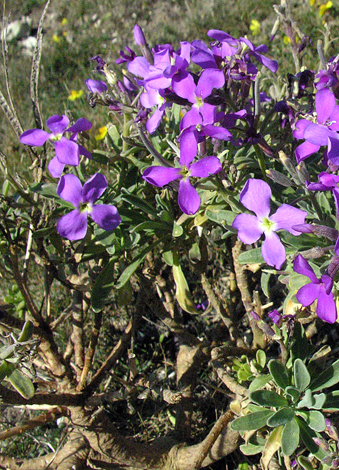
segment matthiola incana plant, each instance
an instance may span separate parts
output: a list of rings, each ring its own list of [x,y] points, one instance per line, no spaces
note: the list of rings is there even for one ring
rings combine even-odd
[[[94,50],[88,59],[93,70],[81,79],[88,103],[75,99],[52,112],[44,127],[24,131],[10,100],[0,93],[0,102],[22,144],[19,167],[0,149],[2,177],[0,204],[0,289],[5,284],[7,307],[0,306],[1,327],[7,334],[0,338],[0,398],[4,405],[47,405],[49,411],[30,420],[28,425],[2,431],[5,438],[65,415],[70,424],[57,449],[33,462],[37,468],[137,468],[179,470],[207,468],[239,447],[239,432],[246,440],[240,447],[248,466],[300,470],[337,468],[339,447],[338,419],[330,413],[338,411],[339,364],[337,359],[339,258],[339,149],[338,52],[327,25],[324,50],[318,42],[319,69],[313,42],[294,22],[288,1],[275,10],[278,16],[270,36],[275,48],[214,28],[203,38],[151,45],[139,24],[134,27],[135,44],[126,45],[114,64]],[[44,123],[36,92],[42,36],[40,25],[30,87],[36,123]],[[209,429],[200,444],[188,445],[192,438],[192,410],[197,406],[198,429]],[[284,64],[291,46],[294,66],[280,72],[277,49],[285,34]],[[147,427],[153,409],[161,418],[144,440],[139,436],[135,446],[131,434]],[[0,453],[0,468],[34,468]],[[205,367],[203,393],[194,394],[201,367]],[[140,399],[153,400],[152,406],[140,406]],[[245,465],[237,451],[237,469]],[[157,439],[166,426],[165,442]],[[331,49],[334,55],[327,63],[325,55]],[[318,9],[318,5],[306,3],[302,7]],[[213,413],[201,412],[201,405]]]

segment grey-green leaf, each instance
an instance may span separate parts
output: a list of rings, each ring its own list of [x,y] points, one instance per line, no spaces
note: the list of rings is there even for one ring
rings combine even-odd
[[[33,384],[29,378],[22,374],[20,370],[17,369],[12,372],[12,374],[7,377],[7,379],[11,384],[20,394],[20,395],[26,399],[30,399],[34,396],[35,390]]]
[[[254,378],[249,387],[249,391],[252,392],[256,391],[256,390],[260,389],[266,385],[272,378],[270,374],[263,374],[265,375],[260,375]]]
[[[289,377],[289,373],[286,367],[280,362],[276,360],[272,360],[268,363],[268,367],[273,379],[279,388],[285,389],[290,383]]]
[[[270,410],[264,410],[252,413],[251,413],[243,417],[238,418],[233,421],[230,426],[232,430],[239,431],[247,431],[256,430],[261,428],[265,426],[267,420],[274,412]]]
[[[303,419],[297,418],[297,420],[300,430],[300,435],[302,440],[304,444],[311,453],[320,461],[328,456],[328,453],[323,450],[314,440],[314,438],[320,436],[308,426]]]
[[[301,359],[297,358],[294,362],[293,367],[295,386],[298,390],[302,392],[306,389],[310,382],[310,375],[305,365]]]
[[[285,456],[289,456],[293,454],[293,453],[297,448],[299,444],[300,433],[298,424],[296,420],[292,419],[285,424],[282,434],[281,441],[281,445],[282,451]]]
[[[260,264],[264,263],[264,260],[262,256],[261,249],[262,248],[256,248],[251,250],[242,252],[239,256],[238,260],[240,264]]]
[[[294,418],[295,414],[293,409],[289,407],[285,407],[280,409],[276,412],[269,418],[267,420],[267,425],[271,427],[277,427],[285,424],[290,421]]]
[[[339,382],[339,360],[337,360],[322,373],[312,381],[309,387],[313,392],[317,391],[333,386]]]
[[[301,416],[306,422],[309,427],[313,430],[317,432],[321,432],[325,430],[326,426],[325,419],[322,413],[316,410],[312,410],[308,411],[298,411],[297,414]]]
[[[262,406],[279,407],[283,407],[288,405],[288,403],[286,399],[275,392],[274,391],[262,390],[253,391],[250,395],[251,400],[255,403]]]
[[[289,398],[290,396],[293,403],[297,403],[300,397],[300,391],[296,389],[296,388],[292,386],[289,386],[285,388],[285,394],[289,396]]]
[[[339,391],[333,391],[333,392],[326,394],[326,399],[322,409],[328,411],[339,411]]]
[[[315,402],[312,393],[310,389],[307,389],[305,392],[304,397],[299,402],[297,405],[297,408],[310,408]]]

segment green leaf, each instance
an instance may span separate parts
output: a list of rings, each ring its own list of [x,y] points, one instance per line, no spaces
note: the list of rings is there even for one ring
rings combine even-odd
[[[240,264],[261,264],[265,263],[261,253],[261,248],[257,248],[248,251],[242,252],[239,256],[238,260]]]
[[[264,448],[266,441],[266,439],[256,435],[252,435],[247,444],[244,444],[240,446],[240,448],[241,452],[245,455],[255,455],[261,452]]]
[[[294,418],[295,414],[293,408],[288,407],[284,407],[275,412],[267,421],[267,425],[271,427],[277,427],[285,424]]]
[[[155,221],[147,220],[143,222],[134,226],[130,232],[132,233],[137,232],[139,232],[143,230],[148,231],[153,231],[156,233],[155,234],[160,231],[163,232],[167,232],[171,233],[171,226],[165,222],[159,221]]]
[[[261,428],[265,426],[267,420],[274,412],[270,410],[264,410],[262,411],[254,412],[242,417],[235,419],[230,425],[231,429],[237,431],[247,431],[256,430]]]
[[[162,242],[162,239],[159,239],[151,245],[147,246],[142,252],[137,255],[129,266],[127,266],[120,276],[117,282],[115,288],[119,289],[127,282],[137,269],[139,266],[143,261],[147,254],[148,253],[152,250],[161,242]]]
[[[302,440],[304,444],[311,453],[320,461],[328,456],[328,453],[323,450],[318,444],[316,444],[313,438],[320,436],[308,426],[303,419],[296,418],[300,429],[300,435]]]
[[[314,468],[311,461],[307,458],[301,455],[301,456],[298,457],[298,462],[304,470],[314,470]]]
[[[265,296],[269,298],[270,297],[269,290],[269,282],[271,275],[271,273],[269,272],[262,272],[261,277],[261,287]]]
[[[280,362],[276,360],[272,360],[268,362],[268,367],[272,377],[279,388],[285,389],[290,383],[289,377],[289,373],[286,367]]]
[[[57,184],[53,183],[46,184],[40,183],[36,183],[38,184],[34,184],[30,187],[31,191],[39,194],[43,196],[48,198],[59,199],[59,197],[56,192]]]
[[[268,470],[268,467],[271,460],[276,451],[281,447],[281,437],[283,428],[281,425],[280,427],[276,427],[270,434],[267,440],[263,451],[261,460],[260,462],[263,469],[264,470]]]
[[[28,321],[25,322],[21,332],[17,340],[19,342],[25,342],[29,340],[33,334],[34,326],[32,322],[28,320]]]
[[[319,391],[325,388],[331,387],[339,382],[339,360],[337,360],[323,372],[317,377],[312,381],[309,387],[312,391]]]
[[[315,402],[312,393],[310,389],[307,389],[303,397],[299,402],[297,405],[297,408],[301,408],[305,407],[306,408],[310,408]]]
[[[20,394],[20,395],[26,399],[30,399],[34,396],[35,390],[33,384],[29,378],[24,375],[23,375],[21,371],[17,369],[15,369],[12,373],[12,374],[7,377],[7,379],[11,384]]]
[[[180,237],[184,232],[183,227],[175,222],[173,224],[172,236],[175,238]]]
[[[313,430],[317,432],[321,432],[325,430],[326,426],[325,419],[322,413],[318,411],[314,410],[310,410],[312,411],[298,411],[297,414],[303,418],[309,427]]]
[[[249,391],[252,392],[256,391],[256,390],[260,389],[266,385],[272,378],[270,374],[265,374],[257,377],[252,381],[249,387]]]
[[[121,199],[127,202],[132,205],[137,207],[142,210],[142,211],[148,215],[151,215],[155,217],[159,217],[158,216],[156,209],[152,205],[148,203],[143,199],[139,198],[139,197],[132,194],[129,194],[127,190],[123,188],[122,187],[122,192]]]
[[[107,264],[102,271],[98,276],[93,286],[91,293],[91,304],[92,308],[96,313],[103,309],[105,305],[112,288],[113,288],[115,280],[114,274],[115,270],[116,259],[112,258]]]
[[[256,360],[261,367],[262,368],[264,368],[266,363],[266,354],[263,350],[259,349],[256,353]]]
[[[291,399],[293,403],[297,403],[299,399],[301,394],[299,390],[292,386],[289,386],[285,388],[285,394],[292,398]]]
[[[307,358],[309,354],[309,344],[305,334],[304,328],[302,326],[299,322],[295,322],[294,326],[292,339],[291,346],[291,356],[292,360],[299,358],[303,360]]]
[[[5,360],[3,360],[0,365],[0,381],[1,383],[3,379],[12,374],[15,369],[16,365],[11,362],[9,362]]]
[[[276,392],[267,390],[259,390],[252,392],[250,395],[250,399],[255,403],[262,406],[279,407],[284,407],[288,405],[288,401],[283,397],[277,394]]]
[[[322,409],[325,403],[326,399],[326,395],[323,393],[319,394],[313,395],[313,403],[311,407],[311,408],[319,410]]]
[[[210,220],[219,224],[223,226],[230,227],[231,227],[234,220],[237,214],[232,211],[224,210],[222,209],[223,205],[221,206],[208,206],[208,208],[205,212],[205,214],[209,220]]]
[[[300,434],[298,423],[294,418],[285,424],[282,434],[281,445],[282,451],[285,456],[289,456],[293,454],[293,453],[297,448],[299,444]]]
[[[302,392],[306,389],[310,382],[310,375],[305,365],[301,359],[297,358],[294,362],[293,366],[294,378],[295,386],[298,390]]]
[[[333,392],[326,394],[326,399],[322,409],[328,411],[339,411],[339,391],[333,391]]]
[[[178,252],[173,250],[173,267],[172,265],[173,276],[176,286],[176,298],[181,308],[186,312],[194,314],[198,314],[200,312],[196,308],[191,295],[188,284],[185,277],[180,265],[179,260]]]

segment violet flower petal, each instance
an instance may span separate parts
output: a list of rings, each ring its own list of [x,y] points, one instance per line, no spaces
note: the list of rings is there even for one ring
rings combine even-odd
[[[240,202],[249,210],[253,211],[260,218],[268,216],[270,211],[270,201],[272,193],[270,187],[267,183],[262,180],[256,179],[249,179],[246,183],[240,194]]]
[[[170,168],[158,166],[153,166],[146,169],[143,173],[142,178],[152,185],[159,187],[166,185],[172,181],[181,178],[180,169],[176,168]]]
[[[49,162],[48,169],[53,178],[58,178],[61,176],[65,166],[65,164],[59,162],[58,158],[56,157],[55,157]]]
[[[121,218],[116,207],[112,205],[100,204],[93,206],[91,214],[89,214],[95,223],[105,230],[114,230],[121,222]]]
[[[264,232],[264,229],[262,228],[258,218],[253,215],[247,214],[238,214],[235,218],[231,226],[238,230],[238,237],[243,243],[247,244],[251,244],[257,241],[261,236]]]
[[[303,139],[305,130],[308,126],[310,123],[310,121],[305,119],[300,119],[295,125],[295,129],[293,132],[293,136],[297,139]]]
[[[98,199],[102,195],[106,189],[108,185],[107,181],[104,175],[100,173],[97,173],[91,177],[84,185],[82,191],[83,202],[88,202],[92,203]]]
[[[97,93],[99,94],[103,93],[107,91],[107,85],[104,81],[98,80],[88,79],[84,81],[89,91],[93,93]]]
[[[319,284],[319,281],[316,276],[313,270],[308,263],[302,256],[303,255],[299,255],[294,259],[293,266],[293,270],[298,273],[308,277],[312,282],[314,284]]]
[[[339,136],[333,137],[332,136],[328,138],[328,148],[327,155],[328,157],[334,165],[339,166]]]
[[[54,134],[62,134],[65,130],[69,124],[69,120],[66,115],[59,116],[61,115],[55,115],[51,117],[46,121],[47,126],[53,133]]]
[[[146,125],[146,128],[149,133],[152,134],[155,132],[159,125],[161,121],[162,117],[164,113],[164,110],[156,109],[155,110],[152,115],[148,118]]]
[[[183,165],[188,166],[196,156],[198,149],[198,144],[194,132],[187,131],[185,130],[180,137],[180,163],[183,167]]]
[[[332,131],[327,127],[319,124],[311,123],[306,127],[304,134],[304,138],[309,142],[315,145],[323,146],[328,144],[328,138],[331,137],[336,138],[338,134],[334,131]]]
[[[276,231],[282,229],[286,230],[293,235],[299,236],[301,233],[293,229],[293,225],[303,224],[307,215],[307,212],[289,205],[287,204],[282,204],[278,209],[275,214],[269,217],[271,221],[277,224],[275,228]]]
[[[179,183],[178,202],[180,209],[185,213],[189,215],[193,215],[199,210],[200,204],[200,198],[195,188],[191,184],[188,177],[181,179]]]
[[[209,96],[214,88],[218,89],[223,87],[225,80],[224,71],[217,69],[208,69],[203,71],[200,77],[195,91],[196,95],[204,99]]]
[[[57,195],[61,198],[71,203],[77,208],[82,200],[82,186],[80,180],[75,175],[71,174],[66,174],[61,177],[58,183],[57,188]]]
[[[306,141],[301,144],[295,149],[295,154],[298,165],[299,163],[318,151],[320,147],[320,145],[315,145],[307,141]]]
[[[316,94],[315,99],[315,104],[317,115],[317,120],[319,124],[325,124],[334,109],[336,105],[335,95],[327,88],[319,90]]]
[[[190,167],[190,176],[204,178],[217,173],[221,171],[222,167],[220,162],[218,158],[214,156],[208,156],[194,163]]]
[[[87,131],[92,128],[92,123],[88,120],[85,118],[79,118],[75,123],[75,124],[68,128],[67,131],[68,132],[76,133],[81,132]]]
[[[296,295],[296,297],[299,303],[300,303],[304,306],[308,306],[312,304],[318,297],[319,293],[320,284],[315,284],[312,282],[310,282],[299,289]]]
[[[58,141],[54,141],[56,155],[60,163],[76,166],[79,164],[79,149],[78,145],[74,142],[69,140],[64,137],[60,137],[62,138]]]
[[[286,254],[285,249],[277,234],[272,231],[270,232],[265,232],[265,239],[261,247],[262,255],[265,261],[268,265],[273,266],[279,270],[284,263],[286,259]]]
[[[329,323],[335,323],[337,319],[337,312],[335,303],[332,292],[327,294],[323,285],[320,285],[319,293],[317,305],[316,312],[319,318]]]
[[[87,232],[87,213],[81,213],[76,209],[60,218],[57,223],[57,230],[60,235],[70,240],[79,240],[84,238]]]
[[[50,136],[51,135],[47,132],[43,130],[39,129],[32,129],[25,131],[20,137],[20,142],[27,145],[34,146],[41,146],[47,141]]]
[[[78,145],[79,154],[84,156],[89,159],[92,160],[92,154],[86,149],[81,145],[80,144],[76,144]]]

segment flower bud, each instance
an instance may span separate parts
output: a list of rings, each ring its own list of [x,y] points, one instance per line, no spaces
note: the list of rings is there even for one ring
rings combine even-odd
[[[273,169],[268,169],[270,170],[266,170],[266,172],[267,176],[275,182],[283,186],[287,187],[291,187],[292,185],[292,183],[290,179],[282,173],[278,171]]]
[[[135,43],[140,47],[144,46],[147,44],[146,41],[144,34],[141,28],[136,24],[134,27],[134,35]]]

